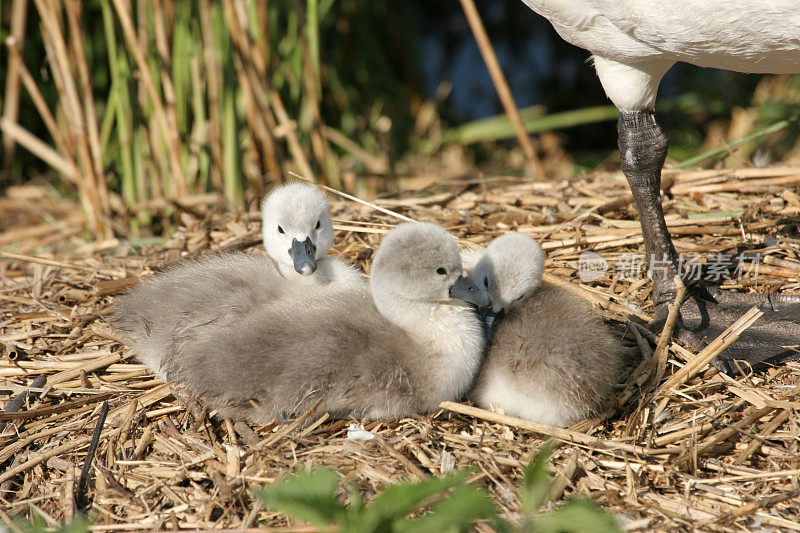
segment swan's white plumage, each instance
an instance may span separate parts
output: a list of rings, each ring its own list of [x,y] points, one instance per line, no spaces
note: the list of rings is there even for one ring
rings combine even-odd
[[[562,38],[575,45],[587,49],[594,55],[600,79],[607,94],[619,109],[630,111],[652,107],[658,82],[670,66],[679,61],[701,66],[751,73],[800,73],[800,6],[796,0],[776,0],[767,2],[752,0],[684,0],[677,2],[666,2],[659,0],[522,0],[532,9],[549,20]]]

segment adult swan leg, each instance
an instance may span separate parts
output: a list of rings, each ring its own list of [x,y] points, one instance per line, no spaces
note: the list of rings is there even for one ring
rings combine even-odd
[[[677,270],[677,259],[660,207],[659,181],[667,143],[657,125],[652,111],[659,83],[664,74],[676,62],[749,73],[800,73],[799,11],[795,0],[765,2],[757,0],[681,0],[677,2],[652,0],[522,0],[532,9],[549,20],[563,39],[592,53],[599,78],[607,95],[621,111],[619,126],[622,165],[639,209],[648,256],[654,276],[654,293],[657,318],[665,314],[667,304],[676,294],[672,279]],[[695,344],[714,337],[752,305],[760,305],[766,312],[721,358],[718,365],[728,371],[730,359],[741,359],[753,363],[778,363],[791,358],[800,358],[800,351],[789,349],[800,342],[800,297],[780,295],[742,295],[699,286],[692,287],[690,296],[681,308],[679,336]]]
[[[766,314],[714,362],[717,367],[728,373],[737,371],[735,360],[745,361],[755,367],[782,362],[798,358],[797,346],[800,342],[800,297],[777,294],[739,294],[708,287],[700,283],[689,284],[689,295],[681,309],[676,330],[679,340],[696,348],[713,339],[751,307],[757,304]],[[668,304],[674,300],[676,289],[673,279],[676,273],[680,273],[679,261],[663,216],[660,191],[661,171],[666,155],[668,142],[658,125],[652,108],[630,112],[620,111],[618,129],[621,166],[631,188],[640,217],[647,257],[654,283],[654,303],[656,315],[653,325],[659,330],[666,317]]]

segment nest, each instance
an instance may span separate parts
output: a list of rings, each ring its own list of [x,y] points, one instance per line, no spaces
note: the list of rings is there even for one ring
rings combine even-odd
[[[80,223],[68,208],[65,223],[2,229],[0,246],[22,242],[0,262],[0,339],[6,354],[0,361],[0,400],[15,411],[0,416],[0,519],[32,512],[54,526],[71,516],[76,506],[88,505],[96,515],[92,530],[278,527],[291,525],[285,517],[262,508],[251,492],[295,469],[322,464],[336,469],[343,481],[370,494],[404,478],[436,476],[456,468],[478,465],[470,482],[486,486],[505,515],[517,516],[519,503],[515,488],[523,466],[547,443],[554,444],[552,505],[575,493],[593,499],[615,515],[626,530],[704,529],[728,531],[759,527],[765,530],[800,530],[798,495],[800,427],[793,411],[800,406],[800,365],[793,363],[732,379],[708,367],[710,349],[696,354],[671,341],[654,348],[663,366],[641,364],[620,387],[614,410],[565,430],[525,422],[454,403],[431,415],[397,420],[358,421],[377,436],[369,443],[347,440],[348,420],[336,420],[313,410],[295,421],[255,426],[216,418],[178,394],[138,363],[104,322],[116,295],[143,277],[180,258],[215,250],[241,250],[260,246],[259,213],[233,214],[219,211],[216,199],[175,202],[184,225],[169,239],[79,243]],[[591,301],[632,350],[652,351],[656,342],[635,325],[651,319],[650,284],[643,272],[644,248],[630,193],[621,173],[599,172],[570,180],[533,183],[513,178],[444,182],[429,190],[383,198],[368,206],[330,195],[337,240],[333,253],[357,264],[367,272],[382,235],[400,220],[392,213],[442,224],[466,246],[483,245],[506,231],[520,231],[537,238],[547,252],[547,280],[568,286]],[[800,169],[775,167],[733,170],[664,171],[665,209],[678,252],[708,257],[748,253],[738,269],[728,269],[723,286],[740,291],[798,291],[800,276],[800,196],[793,192],[800,183]],[[78,483],[95,430],[99,432],[88,484]],[[605,273],[581,270],[586,251],[595,251],[605,263]],[[104,401],[110,406],[104,424],[98,425]],[[29,390],[21,406],[7,402]],[[68,245],[53,246],[53,232]]]

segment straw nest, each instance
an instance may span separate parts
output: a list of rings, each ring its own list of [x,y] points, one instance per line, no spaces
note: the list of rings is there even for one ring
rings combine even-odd
[[[29,389],[29,397],[13,413],[0,415],[0,518],[35,512],[52,525],[72,515],[75,493],[98,514],[93,530],[288,526],[286,517],[262,509],[249,492],[295,469],[320,464],[335,468],[346,482],[370,493],[404,478],[434,476],[462,466],[478,465],[471,482],[488,487],[502,512],[513,517],[519,508],[515,487],[522,467],[549,440],[556,443],[552,468],[557,478],[550,496],[553,505],[571,494],[583,494],[615,513],[626,530],[799,530],[800,426],[794,412],[800,406],[800,364],[732,379],[694,362],[698,357],[675,343],[656,347],[656,337],[635,340],[633,322],[645,323],[652,312],[648,299],[652,284],[628,269],[637,253],[643,259],[641,234],[632,199],[621,173],[600,172],[566,181],[531,183],[503,177],[477,181],[454,180],[432,190],[387,197],[375,203],[380,207],[417,220],[437,221],[468,245],[483,245],[507,230],[521,231],[537,238],[548,253],[547,276],[553,282],[568,284],[594,304],[632,350],[655,351],[658,364],[641,365],[619,386],[618,410],[565,431],[452,404],[431,416],[361,422],[377,436],[371,443],[346,440],[347,426],[352,422],[309,411],[302,419],[258,427],[216,419],[199,406],[174,397],[169,386],[156,379],[120,343],[104,322],[116,295],[164,264],[208,251],[258,248],[261,239],[258,212],[235,215],[220,210],[213,196],[182,201],[167,207],[180,210],[183,226],[169,240],[79,243],[83,221],[62,206],[51,224],[27,226],[23,216],[15,226],[0,228],[0,248],[19,242],[0,262],[0,400],[7,401]],[[744,276],[724,283],[735,290],[798,290],[800,277],[800,168],[665,171],[665,189],[670,190],[664,208],[679,252],[713,255],[737,253],[743,244],[761,245],[758,278],[750,267]],[[331,195],[337,242],[334,253],[356,263],[367,271],[382,234],[399,221],[393,214]],[[590,283],[581,283],[576,269],[580,252],[594,249],[610,264],[610,273]],[[34,207],[46,211],[56,205],[33,192],[18,191],[3,200],[5,213]],[[110,405],[86,488],[77,486],[104,401]],[[713,348],[700,354],[702,364]]]

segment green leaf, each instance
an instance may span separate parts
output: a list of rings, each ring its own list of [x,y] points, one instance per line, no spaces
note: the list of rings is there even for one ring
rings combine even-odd
[[[25,533],[43,533],[47,531],[55,531],[55,533],[88,533],[91,522],[86,516],[80,513],[76,514],[72,521],[68,523],[64,523],[55,530],[49,529],[47,524],[43,517],[35,511],[31,510],[31,519],[27,520],[18,518],[14,518],[15,525]]]
[[[406,482],[390,486],[374,498],[371,506],[366,508],[360,516],[354,517],[353,531],[390,531],[393,523],[404,518],[409,514],[421,508],[423,504],[428,503],[437,496],[441,497],[448,489],[464,484],[471,472],[467,469],[443,478],[434,478],[418,483]]]
[[[390,486],[375,498],[373,502],[374,507],[381,509],[385,516],[403,516],[415,510],[426,500],[434,496],[438,495],[451,488],[463,484],[471,473],[467,469],[442,478],[433,478],[417,483],[406,482]]]
[[[620,533],[621,530],[613,516],[599,508],[594,502],[580,498],[574,498],[553,513],[536,517],[531,521],[536,533],[583,533],[589,531],[596,533]]]
[[[286,477],[261,491],[256,494],[265,504],[269,508],[275,511],[283,512],[292,517],[317,526],[325,526],[339,524],[344,520],[347,510],[338,500],[336,494],[339,477],[333,470],[316,468],[308,472],[301,472],[296,475]]]
[[[405,533],[422,533],[434,531],[441,532],[457,532],[468,531],[472,528],[474,520],[485,519],[494,519],[497,514],[497,510],[488,493],[485,489],[465,485],[461,485],[455,489],[451,496],[438,503],[427,513],[418,519],[400,522],[395,525],[394,531]]]
[[[89,531],[89,526],[91,525],[91,521],[85,516],[81,514],[77,514],[70,523],[64,524],[58,529],[58,533],[84,533]]]
[[[520,488],[520,494],[522,511],[524,515],[529,517],[534,515],[545,502],[550,489],[550,475],[546,468],[551,456],[551,447],[547,446],[541,451],[526,468],[523,477]]]

